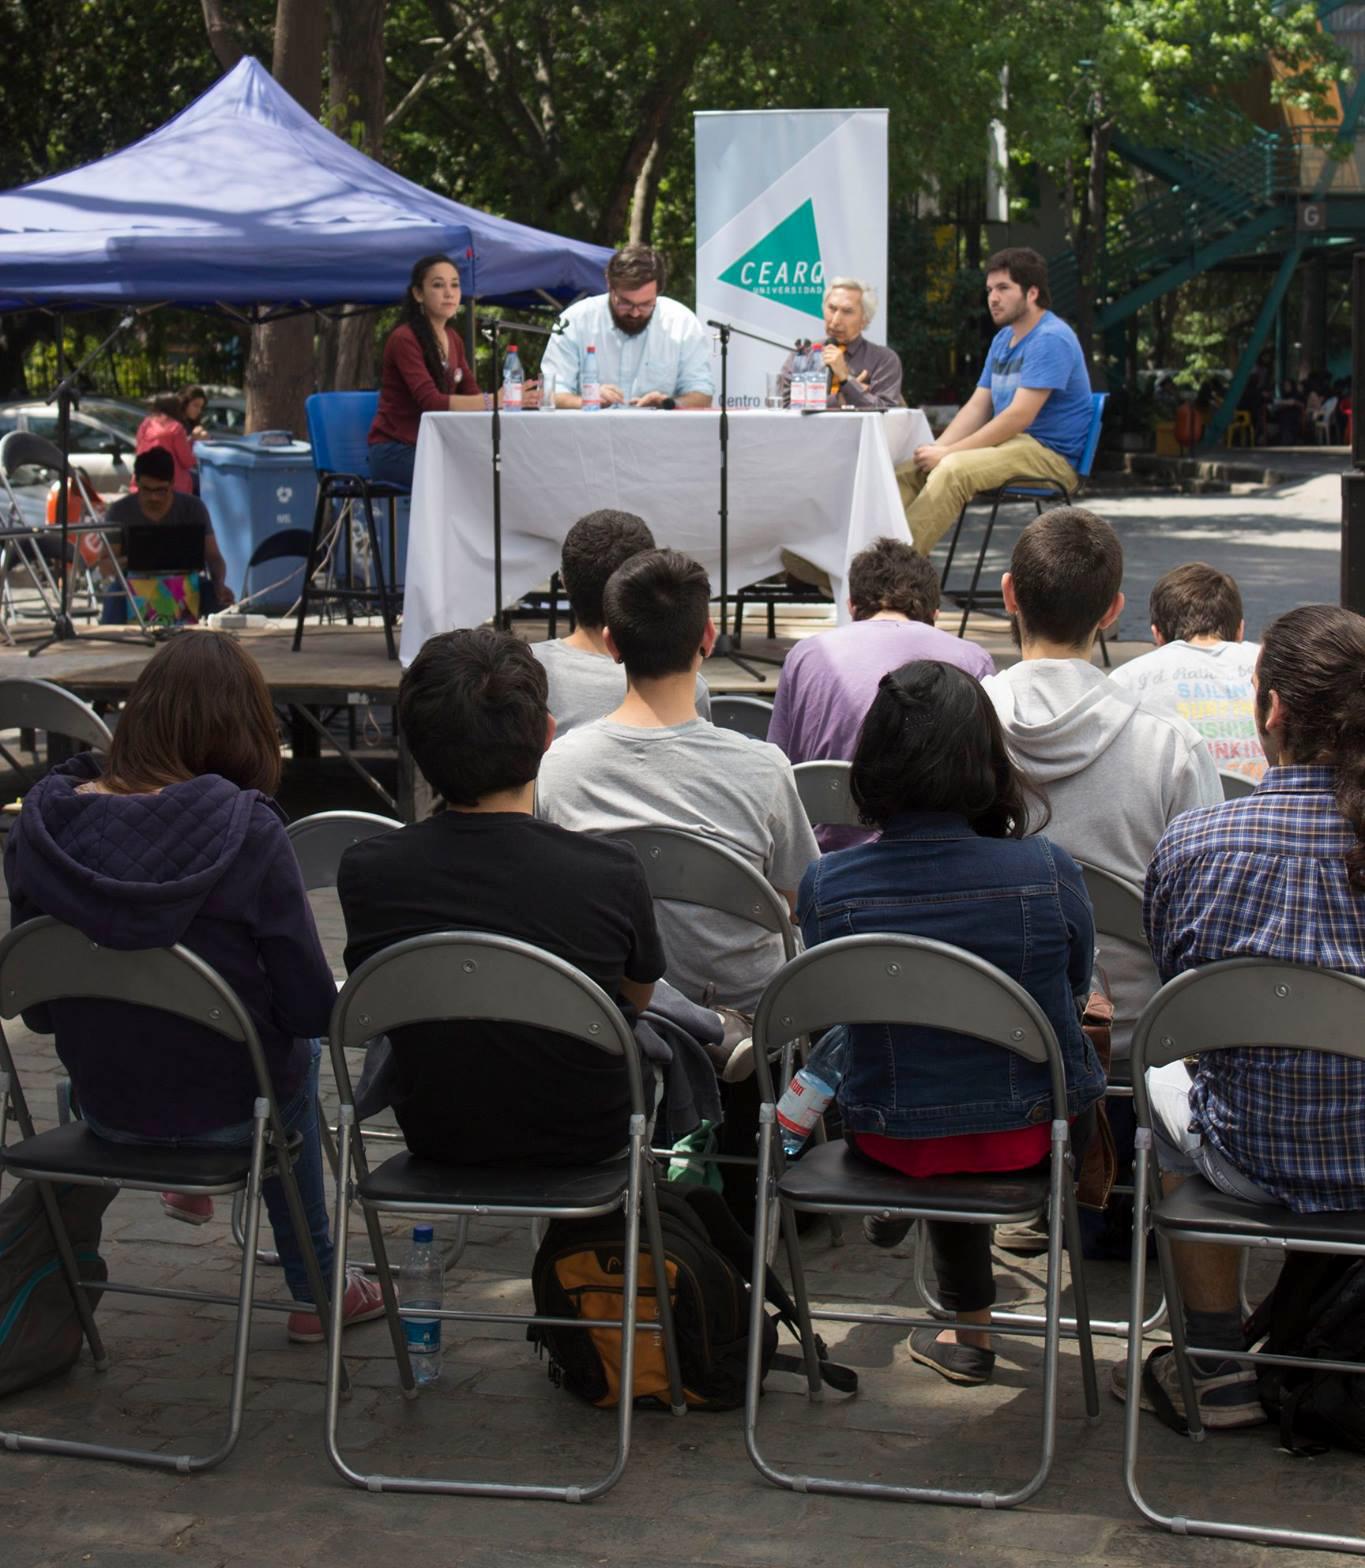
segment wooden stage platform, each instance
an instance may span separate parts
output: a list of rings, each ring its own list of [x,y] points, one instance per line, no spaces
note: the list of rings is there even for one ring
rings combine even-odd
[[[278,705],[348,706],[361,704],[393,705],[402,667],[386,658],[382,628],[311,627],[297,655],[291,651],[292,621],[286,629],[232,633],[257,659]],[[108,641],[82,638],[54,645],[34,657],[27,656],[30,643],[0,650],[0,677],[49,679],[91,702],[120,702],[156,649],[134,632],[114,632]]]

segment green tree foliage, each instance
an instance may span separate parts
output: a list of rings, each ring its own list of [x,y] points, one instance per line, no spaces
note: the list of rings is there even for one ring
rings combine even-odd
[[[1344,58],[1319,25],[1314,4],[1270,5],[1264,0],[1068,0],[1060,27],[1057,0],[1018,0],[1010,7],[1010,25],[1019,38],[1032,35],[1036,44],[1011,56],[1008,122],[1012,140],[1059,182],[1078,268],[1081,336],[1088,345],[1095,261],[1109,218],[1110,151],[1115,131],[1160,147],[1176,148],[1191,140],[1212,152],[1237,134],[1238,115],[1216,115],[1218,96],[1244,83],[1273,59],[1279,68],[1271,86],[1271,98],[1307,109],[1323,122],[1335,117],[1330,95]],[[1252,122],[1239,120],[1248,134]]]

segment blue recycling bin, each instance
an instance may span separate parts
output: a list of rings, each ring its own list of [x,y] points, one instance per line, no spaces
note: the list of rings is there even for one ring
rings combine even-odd
[[[266,431],[236,438],[197,443],[201,496],[211,516],[217,541],[226,561],[228,582],[240,598],[251,598],[248,610],[279,614],[289,610],[299,596],[312,526],[317,487],[310,446],[286,431]]]

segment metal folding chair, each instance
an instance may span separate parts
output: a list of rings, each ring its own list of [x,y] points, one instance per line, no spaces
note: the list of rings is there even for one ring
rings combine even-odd
[[[815,760],[794,765],[793,771],[802,805],[812,826],[830,826],[867,827],[860,818],[850,790],[851,763],[839,760]]]
[[[476,1310],[420,1309],[424,1316],[459,1322],[497,1321],[622,1331],[621,1387],[633,1388],[636,1332],[662,1334],[675,1415],[685,1408],[668,1291],[657,1293],[657,1321],[637,1319],[641,1211],[656,1281],[667,1278],[646,1127],[647,1116],[640,1059],[632,1030],[607,994],[572,965],[529,944],[486,933],[454,932],[414,937],[372,957],[351,976],[338,999],[329,1028],[333,1065],[342,1094],[335,1279],[344,1283],[351,1161],[359,1177],[354,1186],[368,1229],[404,1395],[417,1396],[393,1282],[378,1219],[382,1214],[582,1218],[625,1212],[623,1318],[591,1322]],[[344,1052],[377,1033],[437,1020],[499,1020],[551,1030],[623,1059],[631,1104],[627,1152],[622,1159],[581,1167],[460,1167],[400,1152],[371,1172],[361,1140]],[[628,1396],[618,1401],[616,1459],[604,1477],[585,1484],[508,1483],[362,1473],[340,1452],[338,1428],[342,1359],[339,1342],[330,1344],[325,1437],[330,1460],[344,1479],[367,1490],[585,1501],[602,1495],[621,1478],[629,1451],[633,1402]]]
[[[718,727],[724,727],[757,739],[766,740],[773,710],[771,702],[756,697],[744,695],[714,695],[711,699],[711,722]]]
[[[341,856],[351,845],[374,835],[398,829],[403,825],[396,820],[369,813],[340,810],[318,813],[289,822],[285,830],[300,866],[306,891],[335,888]],[[328,1124],[319,1100],[318,1125],[324,1151],[334,1175],[337,1169],[336,1129]],[[230,1221],[233,1238],[240,1247],[246,1245],[243,1223],[244,1199],[240,1193],[234,1196]],[[280,1261],[274,1249],[260,1248],[257,1261],[274,1267]],[[388,1136],[391,1141],[401,1141],[396,1134],[377,1133],[370,1136]]]
[[[750,863],[733,851],[706,836],[674,828],[628,829],[611,836],[633,845],[642,863],[653,899],[690,903],[747,920],[781,937],[785,962],[791,960],[797,952],[795,927],[784,899]],[[754,1157],[701,1152],[686,1156],[690,1160],[723,1164],[754,1165]],[[791,1075],[793,1060],[791,1049],[782,1054],[783,1085]],[[830,1219],[833,1244],[842,1244],[842,1232],[837,1218]],[[823,1121],[817,1123],[814,1135],[816,1142],[826,1141]],[[673,1151],[660,1148],[653,1151],[658,1156],[669,1156]]]
[[[0,730],[15,728],[38,731],[66,737],[98,750],[107,750],[112,738],[112,732],[90,705],[63,687],[43,679],[0,678]]]
[[[341,858],[350,847],[371,837],[400,829],[403,825],[399,820],[372,813],[349,810],[318,812],[287,824],[286,833],[302,872],[305,889],[311,891],[335,887]]]
[[[1242,798],[1255,792],[1256,782],[1245,775],[1225,770],[1220,770],[1219,777],[1225,801]]]
[[[257,1080],[253,1137],[249,1148],[169,1148],[120,1144],[99,1139],[79,1120],[37,1134],[6,1038],[0,1029],[0,1091],[10,1095],[22,1141],[0,1147],[0,1170],[37,1182],[58,1254],[97,1371],[105,1371],[109,1363],[86,1290],[229,1305],[237,1312],[227,1426],[221,1443],[208,1454],[174,1453],[0,1430],[0,1448],[106,1459],[187,1473],[211,1468],[231,1454],[240,1433],[253,1307],[291,1313],[297,1303],[253,1299],[263,1177],[280,1175],[322,1322],[331,1325],[325,1285],[314,1253],[293,1166],[302,1144],[284,1128],[262,1047],[253,1022],[234,992],[210,966],[184,947],[139,951],[117,951],[103,947],[48,916],[21,924],[0,942],[0,1016],[10,1020],[24,1010],[75,997],[148,1006],[192,1021],[246,1050]],[[56,1182],[210,1196],[246,1192],[246,1236],[236,1297],[174,1288],[106,1282],[83,1282],[53,1189]]]
[[[962,1223],[1020,1223],[1047,1214],[1048,1244],[1040,1463],[1030,1480],[1008,1492],[961,1490],[831,1478],[781,1470],[758,1449],[763,1301],[752,1295],[745,1426],[748,1455],[767,1481],[797,1491],[998,1508],[1017,1506],[1040,1490],[1052,1465],[1055,1437],[1063,1236],[1070,1257],[1087,1413],[1093,1423],[1099,1414],[1067,1118],[1053,1114],[1050,1172],[912,1179],[864,1160],[843,1142],[811,1149],[787,1169],[776,1129],[769,1052],[792,1036],[840,1024],[891,1024],[937,1028],[969,1035],[1049,1068],[1053,1109],[1066,1106],[1065,1075],[1059,1046],[1046,1016],[1025,989],[975,955],[933,940],[901,935],[859,935],[824,943],[787,965],[766,989],[755,1020],[755,1058],[761,1089],[757,1220],[753,1255],[760,1270],[766,1254],[768,1207],[763,1195],[774,1189],[780,1206],[811,1399],[820,1398],[821,1382],[812,1320],[906,1327],[943,1326],[943,1318],[849,1310],[812,1312],[791,1213],[879,1214]],[[1039,1327],[1022,1324],[993,1327],[991,1332],[1036,1335]]]
[[[1228,1048],[1320,1050],[1365,1062],[1365,979],[1325,969],[1253,959],[1235,959],[1187,971],[1164,986],[1143,1011],[1136,1028],[1132,1054],[1135,1108],[1138,1121],[1131,1301],[1140,1304],[1144,1291],[1148,1229],[1155,1231],[1159,1267],[1170,1308],[1170,1330],[1191,1439],[1203,1439],[1188,1358],[1201,1355],[1253,1365],[1263,1361],[1365,1375],[1365,1364],[1211,1349],[1186,1343],[1182,1299],[1172,1263],[1171,1241],[1306,1251],[1365,1258],[1365,1213],[1297,1213],[1277,1204],[1257,1205],[1228,1196],[1197,1176],[1163,1197],[1153,1150],[1152,1113],[1145,1072],[1178,1060]],[[1365,1537],[1165,1515],[1144,1498],[1137,1481],[1142,1345],[1136,1336],[1129,1342],[1124,1437],[1124,1477],[1129,1496],[1144,1518],[1175,1533],[1365,1554]]]
[[[1114,937],[1146,947],[1142,918],[1143,893],[1140,888],[1109,872],[1085,862],[1078,861],[1092,905],[1096,937]],[[947,1314],[931,1291],[926,1280],[926,1249],[922,1235],[915,1254],[915,1281],[917,1290],[932,1312]],[[1091,1333],[1128,1339],[1130,1321],[1098,1319],[1090,1322]],[[1037,1315],[1002,1311],[992,1314],[992,1322],[1042,1325],[1044,1319]],[[1111,1076],[1104,1098],[1127,1099],[1132,1097],[1131,1081],[1126,1077]],[[1166,1315],[1166,1303],[1162,1299],[1141,1324],[1141,1333],[1146,1336],[1158,1328]],[[1075,1331],[1075,1318],[1062,1318],[1063,1331],[1069,1334]],[[1132,1188],[1114,1188],[1120,1195],[1131,1192]]]

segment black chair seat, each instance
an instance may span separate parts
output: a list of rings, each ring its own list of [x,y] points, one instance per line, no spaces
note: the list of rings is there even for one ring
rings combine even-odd
[[[1233,1236],[1238,1234],[1274,1240],[1283,1237],[1322,1242],[1344,1242],[1365,1245],[1365,1213],[1298,1213],[1278,1204],[1257,1205],[1226,1195],[1201,1178],[1191,1177],[1172,1193],[1162,1198],[1153,1211],[1153,1220],[1160,1228],[1177,1231],[1201,1230]]]
[[[156,1190],[209,1189],[228,1192],[245,1186],[250,1166],[249,1148],[173,1148],[115,1143],[98,1137],[81,1122],[72,1122],[6,1147],[0,1154],[0,1165],[17,1174],[42,1178],[79,1177],[131,1187],[144,1187]]]
[[[371,480],[358,475],[338,474],[326,474],[320,482],[330,495],[338,497],[351,496],[360,496],[366,493],[376,498],[401,497],[411,495],[411,488],[394,482]]]
[[[508,1206],[542,1210],[596,1209],[605,1211],[620,1205],[627,1186],[626,1160],[574,1169],[546,1169],[531,1167],[463,1167],[443,1164],[404,1152],[391,1157],[357,1185],[360,1199],[377,1206],[412,1204]]]
[[[915,1180],[875,1164],[856,1153],[844,1141],[809,1148],[785,1173],[778,1185],[779,1195],[797,1205],[839,1204],[870,1212],[895,1209],[946,1214],[987,1214],[995,1221],[1012,1223],[1035,1217],[1045,1209],[1048,1193],[1047,1173],[1009,1173],[999,1176],[951,1176]]]

